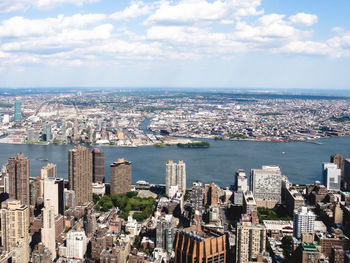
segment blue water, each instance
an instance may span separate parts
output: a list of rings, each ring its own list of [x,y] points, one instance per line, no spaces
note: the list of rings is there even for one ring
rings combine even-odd
[[[210,140],[211,147],[204,149],[185,149],[174,146],[161,148],[150,146],[135,148],[99,147],[105,152],[106,162],[106,181],[109,182],[110,172],[109,164],[119,158],[123,157],[127,160],[132,161],[132,181],[145,180],[151,183],[165,183],[165,163],[170,159],[176,161],[180,159],[186,161],[187,173],[187,184],[189,185],[196,180],[207,182],[213,181],[222,186],[229,186],[234,182],[234,171],[242,167],[249,175],[250,169],[272,164],[280,166],[283,174],[287,176],[294,183],[303,184],[321,180],[321,168],[322,162],[328,162],[331,154],[339,153],[350,158],[350,137],[319,139],[322,145],[300,142],[291,142],[287,143],[275,142],[231,141],[218,141]],[[41,167],[47,163],[39,159],[46,159],[57,164],[58,177],[68,178],[68,151],[73,145],[22,145],[0,144],[0,164],[4,165],[10,157],[20,152],[30,158],[30,176],[39,176]]]

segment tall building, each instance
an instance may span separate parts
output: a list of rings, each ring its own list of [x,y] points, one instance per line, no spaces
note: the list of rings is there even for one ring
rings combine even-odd
[[[327,188],[329,190],[339,191],[340,190],[341,182],[341,171],[337,166],[337,164],[333,163],[323,163],[322,168],[322,172],[323,176],[324,184]]]
[[[121,158],[114,162],[110,165],[111,169],[111,176],[110,181],[111,181],[110,185],[111,189],[111,194],[124,194],[130,191],[131,190],[132,172],[132,163],[128,161],[125,161],[124,158]]]
[[[78,145],[73,149],[69,150],[69,190],[75,190],[76,205],[83,205],[92,201],[92,155],[89,149],[83,146]]]
[[[250,221],[246,220],[242,220],[237,224],[236,237],[236,263],[248,263],[257,259],[259,255],[266,251],[266,228],[262,225],[258,224],[254,224]]]
[[[156,247],[164,249],[170,253],[173,251],[173,242],[174,230],[172,222],[172,217],[174,216],[166,214],[168,215],[160,216],[158,219],[156,229]]]
[[[43,136],[43,140],[46,141],[51,141],[52,138],[51,133],[51,125],[47,124],[49,123],[44,123],[43,126],[42,132]]]
[[[225,234],[210,228],[203,226],[199,225],[197,226],[193,226],[182,230],[178,230],[175,236],[174,248],[175,254],[175,263],[200,262],[211,262],[226,263],[226,238]]]
[[[51,253],[52,258],[50,259],[53,260],[56,258],[56,245],[55,236],[56,238],[55,229],[55,208],[52,204],[52,201],[49,199],[45,199],[44,202],[44,208],[42,209],[43,215],[43,226],[41,230],[41,239],[43,244],[48,248]]]
[[[240,169],[236,171],[235,176],[235,191],[240,191],[245,192],[249,190],[248,187],[248,182],[246,174],[244,170]]]
[[[16,100],[14,106],[14,121],[16,122],[20,122],[22,119],[21,102],[21,100]]]
[[[54,208],[54,215],[60,214],[63,215],[64,213],[64,180],[61,178],[48,178],[44,179],[44,194],[43,196],[44,200],[51,200],[51,204]]]
[[[348,191],[350,191],[350,159],[344,159],[344,189]]]
[[[344,159],[345,159],[343,155],[339,154],[333,154],[335,155],[331,155],[330,160],[331,163],[335,163],[337,166],[341,171],[341,180],[343,180],[344,176]]]
[[[218,205],[218,199],[217,186],[213,182],[210,184],[205,184],[204,191],[204,204],[207,205]]]
[[[303,232],[304,233],[314,233],[315,221],[316,216],[315,215],[312,211],[308,211],[307,207],[301,207],[300,209],[296,210],[295,211],[293,217],[293,235],[297,238],[301,238]]]
[[[104,153],[99,150],[101,149],[95,148],[94,148],[92,152],[93,160],[93,182],[96,183],[104,183],[105,181],[105,157]]]
[[[190,193],[190,195],[189,202],[190,202],[193,209],[195,210],[202,211],[203,209],[203,205],[204,189],[202,183],[197,181],[198,182],[193,182],[192,189]]]
[[[29,262],[29,244],[30,240],[29,233],[29,211],[27,206],[22,204],[19,200],[8,199],[8,200],[4,202],[0,211],[1,217],[1,240],[4,250],[9,252],[11,251],[20,249],[21,253],[18,254],[20,258],[20,262]]]
[[[41,177],[40,175],[41,181],[40,192],[40,196],[43,197],[44,191],[44,179],[49,178],[56,178],[56,164],[50,163],[49,162],[46,166],[42,167],[41,172]]]
[[[28,208],[30,204],[29,199],[30,194],[29,193],[29,159],[22,154],[18,154],[16,157],[12,157],[8,160],[7,169],[9,176],[9,198],[13,199],[20,200],[21,204],[26,205]]]
[[[170,159],[166,165],[166,194],[169,196],[171,186],[178,186],[178,189],[184,192],[186,191],[186,167],[185,163],[181,160],[180,159],[178,163],[175,163],[171,160]]]
[[[250,177],[250,189],[253,193],[255,198],[259,207],[261,201],[271,201],[276,204],[281,202],[281,196],[282,178],[281,169],[277,166],[262,166],[262,169],[252,169]]]

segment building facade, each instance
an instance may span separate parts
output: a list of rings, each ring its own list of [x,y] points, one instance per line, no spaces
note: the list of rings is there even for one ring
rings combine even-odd
[[[327,190],[339,191],[341,186],[341,169],[339,169],[335,163],[323,163],[322,168],[322,172],[324,183],[324,184],[327,188]]]
[[[316,216],[315,215],[312,211],[308,211],[307,207],[301,207],[300,209],[296,210],[295,211],[293,217],[293,235],[297,238],[301,238],[303,232],[304,233],[314,233],[315,224],[315,220]]]
[[[56,244],[55,217],[55,208],[52,203],[53,202],[49,199],[45,199],[44,202],[44,208],[42,209],[43,215],[43,226],[41,230],[41,239],[44,246],[49,249],[51,256],[53,261],[56,257]]]
[[[173,186],[178,186],[178,190],[180,190],[184,192],[186,191],[186,164],[181,160],[180,159],[178,163],[174,163],[171,159],[166,164],[166,193],[169,197],[173,196],[169,196],[170,192],[170,188]]]
[[[104,152],[97,148],[94,148],[92,152],[93,162],[93,182],[96,183],[104,183],[105,181],[105,157]]]
[[[22,103],[21,100],[16,100],[14,106],[14,121],[16,122],[20,122],[22,119],[22,114],[21,107]]]
[[[111,169],[110,188],[111,194],[124,194],[130,191],[131,190],[132,174],[132,163],[128,161],[125,161],[124,158],[120,158],[115,162],[110,165]]]

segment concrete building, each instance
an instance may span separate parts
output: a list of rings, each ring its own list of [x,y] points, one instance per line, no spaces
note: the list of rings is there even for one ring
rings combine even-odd
[[[340,154],[333,154],[335,155],[331,155],[330,160],[331,163],[335,163],[337,166],[341,171],[341,181],[343,181],[344,177],[344,156]]]
[[[44,179],[49,178],[56,178],[56,164],[50,163],[49,162],[46,166],[42,167],[41,172],[41,177],[40,175],[41,180],[40,195],[42,197],[43,197],[44,191]]]
[[[83,205],[88,203],[92,201],[92,155],[88,148],[78,145],[73,149],[69,151],[69,190],[75,190],[76,205]]]
[[[192,187],[190,194],[189,201],[191,205],[191,207],[195,210],[202,211],[203,209],[203,204],[204,190],[203,186],[201,182],[193,182]]]
[[[324,184],[327,188],[327,190],[339,191],[341,186],[341,171],[337,166],[337,164],[331,163],[323,163],[322,168],[322,172],[324,183]]]
[[[264,226],[259,224],[253,224],[249,221],[242,220],[237,224],[236,237],[236,263],[248,263],[257,259],[259,255],[266,251],[266,230]]]
[[[218,199],[217,187],[219,187],[212,182],[211,184],[205,184],[204,191],[204,204],[207,205],[218,205],[219,197]]]
[[[253,193],[258,206],[265,206],[263,201],[273,201],[268,203],[270,209],[276,204],[281,203],[282,175],[279,166],[262,166],[262,169],[252,169],[250,177],[250,189]],[[259,205],[261,201],[262,205]]]
[[[293,187],[289,187],[288,189],[286,188],[283,189],[284,195],[285,200],[284,201],[286,205],[288,211],[291,216],[293,215],[295,209],[296,210],[297,210],[305,205],[305,201],[302,195]]]
[[[170,198],[173,197],[169,195],[169,191],[171,186],[173,186],[177,185],[179,190],[183,191],[184,193],[186,190],[186,167],[185,163],[181,160],[180,159],[178,163],[174,163],[171,159],[166,164],[166,193]]]
[[[293,235],[297,238],[301,238],[303,232],[304,233],[314,233],[315,229],[315,220],[316,216],[315,215],[312,211],[308,211],[307,207],[301,207],[300,209],[296,210],[295,211],[293,217]]]
[[[43,244],[50,252],[51,256],[53,261],[56,257],[56,243],[55,216],[55,207],[51,199],[45,199],[44,202],[44,208],[42,209],[43,215],[43,226],[41,230],[41,240]]]
[[[86,236],[84,231],[82,231],[79,229],[75,230],[72,230],[67,233],[66,245],[66,257],[69,258],[79,259],[83,260],[87,248],[88,240]]]
[[[197,225],[182,230],[178,230],[175,236],[175,263],[200,262],[211,262],[226,263],[226,236],[222,233],[201,225]]]
[[[253,193],[249,191],[247,191],[243,193],[243,212],[246,214],[250,214],[252,212],[256,212],[257,210],[257,206]]]
[[[30,196],[29,189],[29,159],[22,154],[18,154],[17,156],[11,157],[8,161],[7,167],[7,171],[9,176],[9,198],[19,200],[22,205],[26,205],[29,209],[30,202],[29,197]]]
[[[104,183],[105,181],[105,157],[104,152],[97,148],[94,148],[92,151],[93,165],[93,182],[96,183]]]
[[[120,158],[115,162],[110,165],[111,169],[110,188],[111,194],[124,194],[130,191],[131,190],[132,174],[132,163],[128,161],[125,161],[124,158]]]
[[[44,182],[44,197],[43,195],[44,200],[50,199],[51,200],[51,204],[54,208],[54,211],[55,215],[59,214],[63,215],[64,213],[64,180],[60,178],[47,178],[43,180]]]
[[[244,170],[240,169],[236,171],[235,176],[235,189],[233,190],[238,191],[245,192],[249,190],[248,187],[248,182],[246,174]]]
[[[5,251],[11,251],[16,250],[21,252],[17,254],[19,261],[15,262],[29,262],[29,246],[30,240],[29,231],[29,210],[27,206],[22,204],[19,200],[9,199],[2,204],[1,215],[1,244]]]
[[[165,216],[160,216],[157,221],[156,232],[156,246],[157,248],[161,248],[169,252],[170,254],[173,250],[173,241],[174,231],[173,224],[172,219],[173,221],[173,216],[171,215],[163,215]]]

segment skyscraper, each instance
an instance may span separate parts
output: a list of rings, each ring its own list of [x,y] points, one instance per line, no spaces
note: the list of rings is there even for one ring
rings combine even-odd
[[[73,149],[69,150],[68,159],[69,157],[69,189],[75,191],[76,203],[78,205],[83,205],[92,201],[92,155],[89,149],[83,146],[78,145]]]
[[[299,209],[294,211],[293,220],[293,234],[296,238],[300,238],[302,235],[302,233],[314,233],[315,217],[316,217],[314,213],[312,211],[308,211],[307,207],[302,207]]]
[[[49,123],[44,123],[43,126],[42,132],[43,136],[43,140],[46,141],[51,141],[51,125],[47,124]]]
[[[99,150],[101,149],[95,148],[94,148],[92,152],[93,160],[93,182],[96,183],[104,183],[105,179],[105,157],[104,153]]]
[[[277,203],[281,203],[281,195],[282,179],[282,175],[279,166],[262,166],[262,169],[252,169],[250,179],[250,189],[253,193],[256,200],[258,206],[265,201],[271,201],[273,207]]]
[[[344,159],[344,189],[348,191],[350,191],[350,159]]]
[[[125,161],[124,158],[121,158],[114,162],[110,165],[111,169],[111,179],[110,177],[111,185],[111,194],[124,194],[130,191],[131,189],[132,167],[132,163],[128,161]]]
[[[9,198],[19,200],[22,205],[29,207],[30,203],[29,202],[29,159],[22,154],[18,154],[16,157],[12,157],[8,160],[7,169],[9,176]]]
[[[341,173],[341,169],[339,169],[335,163],[323,163],[322,167],[322,171],[324,183],[328,190],[332,190],[339,191],[340,189]]]
[[[14,121],[16,122],[20,122],[22,119],[21,104],[21,100],[16,100],[14,106]]]
[[[174,229],[172,225],[172,217],[174,216],[166,214],[168,215],[160,216],[157,221],[156,232],[156,247],[164,249],[170,253],[173,251],[173,241]]]
[[[244,170],[240,169],[236,171],[235,176],[235,191],[237,191],[246,192],[248,189],[248,183],[246,174]]]
[[[204,193],[204,204],[207,205],[218,205],[218,200],[217,187],[213,182],[210,184],[205,184]]]
[[[185,163],[181,160],[180,159],[178,163],[175,163],[171,160],[170,159],[166,165],[166,194],[169,196],[171,186],[178,186],[178,189],[184,192],[186,191],[186,167]]]
[[[0,211],[1,217],[1,239],[4,250],[10,252],[16,247],[20,249],[21,253],[19,252],[20,262],[29,262],[29,211],[27,206],[22,204],[19,200],[8,199],[8,200],[4,202]]]
[[[333,163],[337,164],[337,169],[338,167],[341,171],[341,180],[343,180],[344,174],[344,156],[340,154],[333,154],[335,155],[331,155],[330,160],[331,163]]]
[[[60,214],[63,215],[64,213],[64,180],[60,178],[48,178],[44,179],[44,200],[50,200],[50,205],[54,207],[54,215]]]
[[[44,191],[44,179],[49,178],[56,178],[56,165],[52,163],[48,163],[46,166],[42,167],[41,172],[41,178],[40,176],[41,181],[40,192],[40,196],[43,197]]]
[[[52,258],[50,259],[52,260],[56,258],[56,246],[55,235],[56,237],[55,230],[55,208],[52,204],[52,201],[49,199],[45,199],[44,202],[44,208],[42,209],[43,215],[43,226],[41,230],[41,239],[43,244],[50,250]]]

